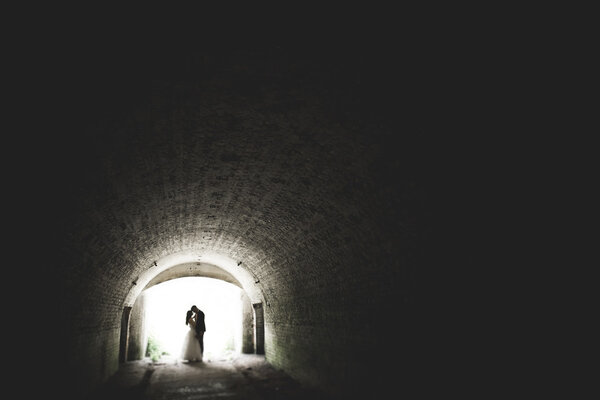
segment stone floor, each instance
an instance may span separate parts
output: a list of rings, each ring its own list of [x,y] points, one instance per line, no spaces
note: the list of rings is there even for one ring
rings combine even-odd
[[[187,400],[198,399],[243,399],[247,400],[262,399],[331,399],[323,394],[301,385],[282,372],[274,368],[260,355],[247,355],[241,354],[230,360],[222,360],[190,363],[176,359],[164,358],[155,363],[148,359],[124,363],[114,376],[90,398],[94,400],[139,399],[158,400],[183,399]]]

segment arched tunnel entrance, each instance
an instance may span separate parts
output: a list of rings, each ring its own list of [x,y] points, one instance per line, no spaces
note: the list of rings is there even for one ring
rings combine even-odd
[[[224,269],[212,264],[201,262],[188,262],[175,265],[166,269],[156,266],[156,274],[136,297],[132,306],[124,306],[121,319],[121,328],[119,352],[119,362],[123,363],[127,361],[142,359],[146,353],[146,349],[148,337],[148,327],[146,323],[147,297],[148,290],[166,282],[173,282],[185,278],[194,277],[209,278],[230,284],[240,289],[239,325],[239,331],[235,334],[240,336],[240,344],[234,349],[244,354],[264,354],[264,319],[262,302],[258,301],[253,302],[238,279]],[[194,302],[190,299],[190,305]]]
[[[142,353],[145,340],[139,336],[143,292],[167,281],[185,277],[206,277],[237,285],[248,298],[243,316],[248,344],[241,353],[262,354],[269,363],[300,382],[330,393],[371,393],[374,381],[377,388],[411,385],[410,374],[422,356],[417,306],[429,297],[416,295],[427,286],[422,277],[436,268],[452,269],[435,249],[428,248],[434,214],[431,201],[455,192],[437,192],[438,169],[431,159],[446,151],[447,138],[430,152],[430,143],[437,143],[424,126],[413,95],[404,83],[395,90],[389,81],[401,77],[417,82],[412,74],[401,74],[392,63],[373,63],[352,45],[347,54],[331,55],[328,45],[317,51],[258,43],[229,51],[187,48],[181,54],[169,47],[139,54],[128,48],[118,54],[95,54],[99,49],[89,45],[89,64],[65,62],[65,75],[51,81],[72,86],[68,103],[56,110],[65,123],[44,138],[44,155],[36,170],[48,174],[30,181],[40,183],[47,209],[33,203],[29,209],[42,210],[47,218],[34,221],[48,229],[50,261],[35,264],[50,280],[41,280],[51,304],[42,313],[56,338],[56,385],[80,399]],[[402,373],[386,368],[386,360],[398,360]],[[82,47],[68,53],[80,58]],[[70,74],[76,64],[80,74]]]

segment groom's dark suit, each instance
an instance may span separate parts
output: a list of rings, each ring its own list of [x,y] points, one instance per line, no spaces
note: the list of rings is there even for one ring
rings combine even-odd
[[[206,330],[205,323],[205,317],[204,313],[200,310],[198,310],[197,313],[197,320],[195,330],[196,328],[197,337],[200,343],[201,348],[203,354],[204,352],[203,335]]]

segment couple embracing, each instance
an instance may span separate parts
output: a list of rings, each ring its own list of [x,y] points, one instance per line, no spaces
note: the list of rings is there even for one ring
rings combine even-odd
[[[189,329],[185,336],[180,357],[183,360],[187,360],[191,362],[202,361],[204,348],[203,337],[206,329],[205,324],[205,316],[203,312],[194,305],[186,312],[186,324]]]

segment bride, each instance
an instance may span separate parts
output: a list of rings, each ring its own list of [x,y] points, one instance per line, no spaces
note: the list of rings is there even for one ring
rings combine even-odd
[[[180,356],[180,359],[187,360],[191,362],[196,361],[202,361],[202,353],[199,341],[196,337],[196,314],[192,311],[188,309],[186,316],[186,324],[189,328],[184,338]]]

